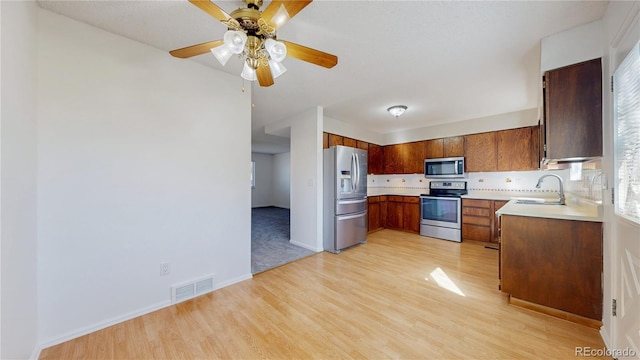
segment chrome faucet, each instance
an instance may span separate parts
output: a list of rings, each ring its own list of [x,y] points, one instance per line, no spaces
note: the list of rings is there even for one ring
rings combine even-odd
[[[565,205],[565,196],[563,190],[563,179],[559,176],[555,174],[546,174],[539,178],[539,179],[536,185],[536,188],[540,188],[544,178],[549,177],[554,177],[558,179],[559,183],[559,200],[558,204],[563,205]]]

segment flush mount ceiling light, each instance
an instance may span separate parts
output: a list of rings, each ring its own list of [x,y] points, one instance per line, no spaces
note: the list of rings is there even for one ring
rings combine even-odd
[[[223,67],[234,54],[240,56],[244,63],[241,77],[250,81],[257,80],[261,86],[270,86],[274,83],[273,79],[283,74],[287,69],[280,63],[287,55],[307,62],[329,68],[335,66],[338,60],[336,56],[290,42],[276,40],[276,30],[283,25],[309,4],[312,0],[297,1],[279,0],[272,0],[263,12],[259,10],[264,0],[244,0],[248,7],[235,10],[229,14],[208,0],[188,0],[193,4],[221,22],[228,30],[222,39],[170,51],[171,55],[180,58],[187,58],[211,51]]]
[[[387,111],[396,118],[397,118],[401,115],[407,110],[407,106],[403,105],[396,105],[388,108]]]

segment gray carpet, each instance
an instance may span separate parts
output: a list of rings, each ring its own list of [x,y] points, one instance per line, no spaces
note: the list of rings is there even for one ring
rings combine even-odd
[[[253,274],[267,270],[315,253],[313,251],[294,245],[289,242],[290,238],[290,210],[276,207],[261,207],[252,209],[252,225],[251,229],[252,247],[252,252],[251,257]]]

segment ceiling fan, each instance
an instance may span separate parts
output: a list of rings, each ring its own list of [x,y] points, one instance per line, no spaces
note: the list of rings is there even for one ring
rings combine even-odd
[[[225,25],[228,29],[222,40],[216,40],[171,51],[170,54],[179,58],[187,58],[211,51],[220,63],[224,66],[229,58],[235,54],[240,55],[245,62],[241,76],[245,79],[251,81],[257,80],[261,86],[267,87],[274,84],[274,79],[286,71],[284,67],[280,62],[288,56],[327,68],[331,68],[336,65],[338,60],[337,56],[287,41],[278,41],[276,37],[276,30],[287,22],[313,0],[298,1],[274,0],[262,11],[259,10],[264,0],[244,0],[247,6],[233,11],[229,14],[208,0],[188,0],[193,4]]]

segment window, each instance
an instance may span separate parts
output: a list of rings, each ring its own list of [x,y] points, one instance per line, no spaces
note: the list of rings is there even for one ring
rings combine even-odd
[[[614,140],[615,181],[615,191],[617,192],[615,200],[615,213],[636,223],[640,223],[640,41],[632,49],[614,73],[614,102],[613,106],[614,116]]]

